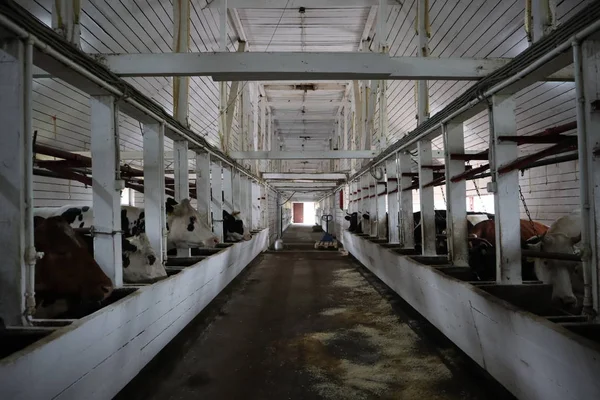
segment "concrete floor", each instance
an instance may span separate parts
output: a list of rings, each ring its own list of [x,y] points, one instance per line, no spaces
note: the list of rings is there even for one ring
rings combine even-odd
[[[310,251],[310,247],[323,233],[311,233],[311,227],[292,225],[284,235],[284,242],[289,246],[286,252],[263,254],[221,295],[144,369],[116,398],[121,399],[362,399],[506,399],[510,397],[504,389],[484,376],[478,368],[382,283],[350,257],[336,251]]]

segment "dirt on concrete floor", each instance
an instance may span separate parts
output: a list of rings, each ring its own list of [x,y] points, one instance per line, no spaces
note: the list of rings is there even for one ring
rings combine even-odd
[[[396,295],[355,261],[339,252],[313,252],[265,253],[213,304],[158,355],[153,362],[119,394],[118,399],[458,399],[504,399],[510,397],[500,386],[485,379],[470,361],[433,328],[421,319]],[[297,234],[294,226],[287,233]]]

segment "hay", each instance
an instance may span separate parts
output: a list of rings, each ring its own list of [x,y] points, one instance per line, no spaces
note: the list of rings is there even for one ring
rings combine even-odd
[[[409,326],[398,319],[389,303],[354,269],[342,269],[334,272],[333,286],[343,290],[343,300],[341,306],[323,310],[320,315],[333,319],[334,326],[341,326],[335,330],[308,333],[295,342],[297,349],[303,356],[302,368],[309,373],[313,380],[312,389],[325,399],[341,399],[358,400],[375,398],[430,399],[434,400],[454,398],[449,394],[437,389],[452,378],[452,374],[438,356],[422,353],[419,344],[419,338]],[[351,353],[365,349],[376,349],[373,363],[366,363],[359,357],[335,357],[334,353],[339,353],[339,344],[348,345],[348,338],[358,338],[356,345],[349,349]]]

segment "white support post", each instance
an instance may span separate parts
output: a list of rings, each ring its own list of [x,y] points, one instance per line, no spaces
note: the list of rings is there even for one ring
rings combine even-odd
[[[364,175],[360,177],[359,193],[360,195],[359,217],[359,221],[362,221],[362,229],[363,233],[370,234],[370,222],[362,218],[363,214],[364,214],[369,210],[368,205],[369,195],[368,180],[367,176]]]
[[[189,173],[188,150],[188,141],[173,141],[174,155],[174,174],[175,186],[174,184],[175,200],[178,202],[190,197],[189,184]],[[190,251],[189,249],[181,249],[177,248],[177,257],[189,257]]]
[[[379,91],[379,145],[378,149],[384,149],[388,147],[389,120],[388,117],[387,94],[387,80],[381,80],[379,86],[380,90]]]
[[[190,0],[173,1],[174,30],[173,41],[173,53],[187,53],[189,50],[190,24]],[[183,126],[188,126],[189,92],[189,77],[184,76],[173,77],[173,115]]]
[[[424,187],[433,180],[433,171],[431,168],[432,163],[431,142],[428,140],[418,141],[419,193],[421,216],[422,250],[422,255],[436,255],[436,237],[435,222],[434,199],[434,186]]]
[[[465,171],[465,164],[463,160],[451,160],[451,154],[464,154],[464,140],[463,123],[449,123],[444,126],[443,134],[445,159],[445,175],[447,199],[447,236],[448,250],[453,264],[457,266],[468,266],[468,243],[467,239],[468,229],[468,223],[466,217],[466,181],[463,180],[455,183],[451,182],[451,177],[455,176]]]
[[[196,154],[196,188],[197,208],[200,215],[204,216],[204,222],[210,227],[212,227],[212,221],[210,217],[211,201],[210,167],[210,154],[206,152],[202,152]]]
[[[533,42],[536,42],[552,31],[556,26],[556,0],[531,0],[531,7],[533,27],[532,28],[532,36]]]
[[[241,184],[242,177],[239,171],[233,169],[232,174],[232,191],[233,205],[232,207],[234,211],[241,211],[242,198],[241,193],[241,189],[242,182]]]
[[[261,193],[261,185],[257,182],[253,181],[251,182],[252,204],[252,216],[250,229],[255,230],[259,230],[261,227],[262,210]],[[239,185],[239,178],[238,183]]]
[[[388,227],[389,243],[400,243],[399,226],[399,202],[398,177],[397,156],[389,158],[386,162],[386,171],[387,193],[388,217]]]
[[[400,243],[403,248],[415,248],[414,237],[414,223],[412,190],[403,190],[412,186],[412,179],[408,176],[403,175],[411,172],[411,157],[409,152],[400,152],[398,155],[398,182],[400,213]]]
[[[421,57],[429,57],[428,38],[427,32],[428,28],[428,0],[418,0],[418,37],[419,41],[418,56]],[[420,80],[416,82],[418,90],[418,97],[417,112],[418,126],[424,122],[429,118],[428,111],[429,100],[428,89],[428,84],[427,80]]]
[[[226,99],[226,104],[223,106],[221,103],[221,107],[223,107],[225,121],[224,136],[224,148],[228,153],[229,149],[229,143],[231,135],[232,129],[233,119],[235,114],[235,110],[238,98],[240,81],[232,81],[229,91],[229,94]],[[237,52],[244,52],[246,48],[246,42],[239,42]],[[223,89],[223,93],[225,93],[226,87]]]
[[[166,225],[164,161],[164,125],[159,123],[152,124],[144,124],[143,131],[144,173],[144,196],[145,228],[148,239],[153,249],[158,256],[161,265],[166,258],[167,244],[166,246],[167,232]]]
[[[581,215],[581,246],[583,250],[583,264],[584,282],[589,285],[584,292],[584,312],[589,314],[592,309],[597,321],[600,307],[600,196],[600,41],[588,40],[579,45],[574,45],[577,104],[578,139]]]
[[[370,224],[370,235],[374,237],[378,235],[377,229],[378,225],[378,217],[377,198],[378,200],[377,191],[377,183],[376,179],[369,174],[368,182],[369,190],[369,202]]]
[[[268,201],[267,196],[268,190],[265,185],[259,184],[260,192],[260,228],[264,229],[269,227],[268,224]]]
[[[380,179],[376,181],[376,192],[377,226],[377,235],[379,239],[384,239],[390,234],[387,230],[386,211],[387,213],[386,206],[387,190],[386,177],[383,168],[381,170],[382,174]]]
[[[232,171],[228,165],[223,165],[223,181],[222,185],[223,195],[223,209],[231,214],[234,210],[233,207],[233,188]]]
[[[16,58],[0,49],[0,125],[3,131],[3,139],[0,148],[0,157],[3,161],[0,165],[0,178],[3,182],[0,186],[0,209],[2,224],[0,231],[0,250],[4,259],[0,266],[0,317],[6,326],[14,326],[23,324],[22,316],[26,306],[25,302],[26,284],[28,274],[26,262],[27,248],[27,230],[33,228],[33,222],[26,219],[26,202],[32,204],[28,194],[26,176],[31,164],[28,160],[25,134],[25,104],[24,100],[25,86],[23,63],[24,55],[23,42],[15,41],[9,45]],[[33,285],[30,286],[30,300],[34,300]]]
[[[70,43],[74,44],[77,48],[81,48],[80,43],[80,23],[81,1],[67,0],[54,0],[52,3],[52,19],[51,23],[52,29]]]
[[[265,151],[267,146],[267,113],[266,98],[262,97],[259,99],[260,111],[260,127],[259,138],[260,136],[259,150]],[[267,161],[261,161],[257,173],[265,170]]]
[[[223,228],[223,223],[222,212],[223,208],[222,199],[222,190],[223,186],[221,161],[211,161],[210,171],[211,169],[211,203],[212,221],[213,231],[220,241],[224,241]]]
[[[252,181],[245,176],[241,176],[241,184],[243,199],[243,206],[245,208],[241,211],[243,212],[242,216],[244,220],[244,224],[250,226],[253,216],[253,208],[252,206],[253,202],[252,195],[252,186],[251,188]]]
[[[94,237],[94,255],[97,262],[116,287],[123,286],[122,258],[120,192],[123,188],[119,174],[120,170],[118,148],[119,139],[118,128],[118,112],[115,102],[115,98],[111,96],[92,96],[90,100],[92,173],[93,209],[93,223],[96,233]]]
[[[517,132],[514,96],[508,95],[492,96],[492,104],[489,117],[492,134],[492,143],[490,143],[490,168],[492,176],[492,183],[488,186],[494,192],[496,249],[497,282],[503,284],[522,284],[521,263],[521,243],[519,205],[519,184],[518,169],[501,175],[498,170],[501,166],[509,163],[518,158],[518,145],[511,141],[499,141],[498,136],[516,136]]]
[[[219,37],[220,51],[223,52],[227,52],[227,21],[228,7],[227,0],[221,0],[220,15],[220,39]]]

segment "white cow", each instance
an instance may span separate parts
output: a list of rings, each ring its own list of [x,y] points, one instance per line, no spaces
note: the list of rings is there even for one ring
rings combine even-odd
[[[569,307],[577,306],[577,299],[573,291],[574,285],[577,289],[577,284],[573,285],[572,278],[576,277],[581,268],[580,263],[571,261],[534,258],[534,268],[538,279],[547,284],[552,284],[553,288],[552,299],[559,300]],[[581,217],[580,210],[576,210],[570,214],[562,217],[553,222],[548,230],[538,243],[532,244],[527,244],[529,248],[534,250],[559,253],[574,254],[578,252],[577,244],[581,241]]]

